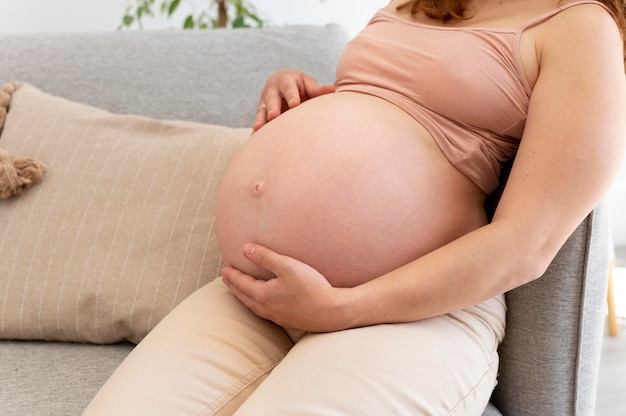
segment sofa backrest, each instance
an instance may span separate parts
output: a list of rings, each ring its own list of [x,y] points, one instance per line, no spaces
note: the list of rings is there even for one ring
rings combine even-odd
[[[262,86],[269,75],[280,69],[298,67],[325,83],[334,81],[336,63],[348,37],[341,26],[331,24],[326,26],[305,25],[243,30],[224,29],[207,31],[133,31],[97,33],[1,36],[0,83],[16,80],[29,83],[48,93],[119,113],[138,114],[161,119],[180,119],[238,127],[252,126]]]

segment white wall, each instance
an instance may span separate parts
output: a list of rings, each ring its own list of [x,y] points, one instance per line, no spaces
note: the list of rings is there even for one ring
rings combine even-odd
[[[626,246],[626,163],[623,163],[621,171],[608,196],[614,243],[619,246]]]
[[[109,31],[117,28],[130,0],[0,0],[0,33],[45,33],[91,31]],[[259,15],[275,26],[291,23],[308,23],[323,24],[331,22],[341,23],[352,37],[364,26],[375,11],[386,4],[387,0],[254,0]],[[180,27],[179,22],[162,19],[149,19],[144,22],[147,29],[157,29],[173,27]]]
[[[365,25],[377,9],[385,6],[389,2],[385,0],[263,0],[256,2],[259,12],[270,20],[274,24],[299,23],[326,23],[335,22],[341,24],[352,37]]]
[[[57,32],[106,31],[115,29],[125,9],[126,0],[0,0],[0,33],[36,33]]]
[[[96,31],[116,31],[129,0],[0,0],[0,33],[42,33]],[[273,25],[278,26],[290,23],[304,23],[323,24],[335,21],[345,27],[351,37],[364,26],[375,11],[386,4],[388,0],[301,0],[254,0],[260,15]],[[614,241],[619,245],[626,245],[626,168],[623,168],[618,179],[609,196],[610,207],[612,219]],[[179,22],[158,19],[145,21],[146,29],[157,29],[181,27]]]

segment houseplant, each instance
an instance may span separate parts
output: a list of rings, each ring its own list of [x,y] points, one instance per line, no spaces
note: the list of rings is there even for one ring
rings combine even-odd
[[[253,4],[247,0],[205,0],[201,1],[183,0],[134,0],[127,7],[118,29],[131,28],[136,24],[139,28],[143,28],[142,20],[147,17],[155,17],[157,13],[170,18],[178,13],[184,13],[183,29],[201,29],[231,27],[238,28],[255,26],[260,27],[265,23],[257,14]]]
[[[177,13],[184,15],[183,24],[183,29],[202,29],[230,27],[235,28],[258,27],[264,26],[265,22],[258,14],[252,0],[159,0],[157,5],[157,0],[130,0],[118,29],[131,28],[136,24],[139,28],[143,28],[142,21],[143,17],[155,17],[157,13],[170,18]]]
[[[266,23],[257,13],[255,6],[251,0],[158,0],[130,0],[118,29],[131,28],[136,25],[139,29],[143,28],[142,20],[147,17],[155,18],[157,14],[170,18],[176,15],[184,17],[182,27],[186,29],[202,29],[232,27],[232,28],[261,27]]]

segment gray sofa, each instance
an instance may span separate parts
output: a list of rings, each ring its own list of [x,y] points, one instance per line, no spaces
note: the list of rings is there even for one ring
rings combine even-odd
[[[15,80],[27,82],[49,93],[119,113],[141,114],[149,117],[187,120],[238,127],[251,125],[261,87],[269,74],[284,67],[301,68],[324,82],[332,82],[335,63],[346,40],[346,34],[337,25],[197,32],[168,31],[43,35],[1,35],[0,83]],[[593,415],[604,314],[608,258],[606,209],[602,202],[573,233],[543,277],[508,294],[507,334],[500,349],[501,363],[499,382],[485,415]],[[31,339],[0,340],[0,416],[78,415],[105,380],[134,346],[127,342],[105,345]],[[0,242],[5,228],[3,223],[0,227]]]

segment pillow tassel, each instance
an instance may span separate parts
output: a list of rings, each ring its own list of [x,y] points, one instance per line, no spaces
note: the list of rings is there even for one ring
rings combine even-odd
[[[5,150],[0,148],[0,199],[6,199],[15,195],[21,194],[24,190],[35,184],[43,182],[44,174],[46,169],[45,165],[35,159],[29,158],[15,158],[10,153]]]
[[[32,185],[42,182],[46,168],[44,164],[32,158],[16,158],[4,149],[0,148],[0,199],[6,199],[10,197],[21,193]],[[14,81],[3,85],[0,89],[0,132],[2,131],[7,115],[12,95],[17,90],[17,85]]]
[[[8,112],[8,108],[10,103],[12,94],[16,91],[16,83],[12,82],[3,85],[0,89],[0,131],[2,130]]]

